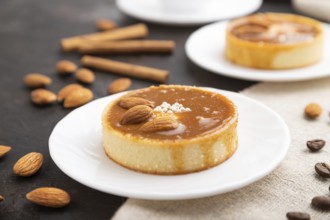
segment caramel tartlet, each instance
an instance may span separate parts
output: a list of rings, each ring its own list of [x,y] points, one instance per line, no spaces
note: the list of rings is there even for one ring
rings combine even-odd
[[[237,147],[237,123],[238,117],[236,108],[232,101],[220,94],[195,87],[171,85],[167,86],[163,85],[158,87],[153,87],[132,91],[112,102],[105,108],[102,119],[103,129],[103,147],[108,157],[120,165],[136,171],[155,174],[182,174],[204,170],[217,165],[229,158],[235,151]]]
[[[237,64],[249,67],[264,69],[286,69],[302,67],[313,64],[321,60],[323,51],[323,40],[324,36],[322,26],[319,22],[313,19],[301,16],[289,14],[271,13],[261,13],[237,19],[230,22],[227,29],[225,55],[231,61]]]

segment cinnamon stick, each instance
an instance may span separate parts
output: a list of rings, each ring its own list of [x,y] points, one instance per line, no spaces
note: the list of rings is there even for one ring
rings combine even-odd
[[[144,37],[148,35],[148,29],[146,25],[142,24],[135,24],[137,25],[132,25],[127,27],[101,32],[94,33],[66,38],[65,38],[61,40],[61,44],[63,51],[70,51],[77,50],[79,46],[80,46],[86,43],[93,42],[107,41],[116,40],[122,40],[129,39],[140,38]]]
[[[137,78],[155,81],[158,82],[163,83],[167,80],[169,73],[168,71],[149,67],[144,66],[140,66],[122,62],[114,61],[113,60],[96,57],[90,56],[83,56],[81,60],[81,61],[84,66],[97,69],[107,71],[118,74]]]
[[[86,54],[119,54],[142,53],[171,53],[174,49],[175,45],[174,41],[166,40],[132,40],[128,41],[117,41],[101,42],[97,42],[88,44],[84,44],[79,47],[79,52]]]

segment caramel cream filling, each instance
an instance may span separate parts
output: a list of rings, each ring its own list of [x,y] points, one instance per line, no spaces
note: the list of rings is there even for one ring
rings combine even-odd
[[[127,110],[122,108],[118,104],[114,104],[108,113],[108,120],[113,128],[122,132],[128,134],[142,138],[172,140],[188,139],[206,135],[224,127],[236,114],[235,106],[232,102],[222,95],[199,89],[192,87],[177,87],[173,88],[165,86],[161,86],[159,87],[152,87],[134,92],[129,93],[127,96],[132,96],[144,98],[154,104],[153,111],[154,116],[148,120],[153,120],[153,118],[164,115],[171,117],[178,121],[179,125],[177,128],[165,131],[149,132],[145,132],[140,129],[146,122],[142,123],[123,125],[119,122]]]
[[[256,42],[261,42],[279,44],[291,44],[309,41],[313,39],[317,34],[317,30],[313,27],[309,25],[295,22],[287,21],[280,19],[271,18],[264,16],[261,15],[253,17],[247,18],[246,21],[238,25],[232,29],[232,34],[241,39]]]

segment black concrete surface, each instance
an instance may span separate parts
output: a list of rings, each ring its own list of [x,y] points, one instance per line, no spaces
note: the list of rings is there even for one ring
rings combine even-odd
[[[61,38],[96,31],[95,21],[100,18],[107,18],[115,20],[119,25],[123,26],[140,22],[123,14],[116,8],[114,0],[58,0],[54,1],[38,0],[0,0],[0,145],[9,145],[13,147],[12,151],[5,157],[0,159],[0,194],[6,198],[0,205],[0,219],[34,219],[80,219],[109,219],[126,199],[94,190],[79,183],[69,177],[59,170],[50,157],[48,147],[48,138],[55,124],[71,111],[57,105],[46,107],[35,107],[30,100],[30,90],[23,85],[22,80],[25,74],[32,72],[44,73],[53,79],[53,84],[48,88],[56,92],[65,85],[76,81],[73,77],[59,77],[55,72],[55,63],[61,59],[68,59],[79,63],[80,56],[74,53],[70,54],[63,54],[59,48],[59,42]],[[208,72],[191,63],[186,56],[184,50],[184,45],[187,38],[197,27],[172,27],[147,23],[150,29],[150,39],[174,39],[177,45],[175,53],[171,55],[130,55],[112,56],[113,59],[170,70],[171,74],[169,83],[212,87],[234,91],[239,91],[255,83],[247,81],[228,78]],[[25,198],[25,194],[31,190],[43,186],[53,186],[62,188],[68,191],[72,197],[72,202],[67,208],[55,209],[40,207],[29,202]],[[14,176],[12,172],[12,166],[18,158],[32,151],[41,152],[45,158],[42,169],[33,177],[21,178]],[[106,89],[109,82],[119,77],[112,74],[96,71],[96,82],[89,87],[94,91],[96,99],[107,95]],[[271,11],[292,12],[289,1],[274,1],[266,1],[259,11]],[[132,89],[149,86],[155,83],[134,79]]]

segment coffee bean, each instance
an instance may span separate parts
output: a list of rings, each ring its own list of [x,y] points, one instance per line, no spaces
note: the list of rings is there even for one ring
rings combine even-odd
[[[324,147],[326,142],[323,140],[319,139],[315,139],[315,140],[306,141],[308,142],[306,144],[309,149],[314,152],[319,150],[323,148]]]
[[[312,205],[317,208],[324,210],[330,210],[330,197],[324,196],[317,196],[312,199]]]
[[[326,178],[330,178],[330,166],[326,163],[322,162],[324,163],[316,163],[315,166],[315,171],[322,177]]]
[[[300,212],[288,212],[286,215],[289,220],[310,220],[310,215],[308,213]]]

